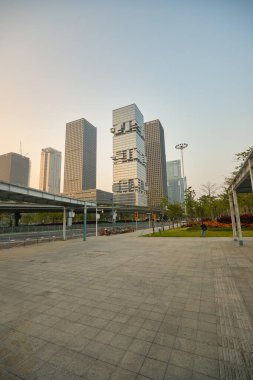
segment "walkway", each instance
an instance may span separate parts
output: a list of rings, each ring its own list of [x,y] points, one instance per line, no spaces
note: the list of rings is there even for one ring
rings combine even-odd
[[[59,379],[121,380],[128,379],[143,380],[147,379],[162,380],[190,379],[194,380],[229,379],[251,380],[253,376],[253,238],[245,239],[245,246],[241,247],[229,238],[143,238],[135,233],[108,237],[89,238],[86,242],[74,240],[0,251],[0,379]]]

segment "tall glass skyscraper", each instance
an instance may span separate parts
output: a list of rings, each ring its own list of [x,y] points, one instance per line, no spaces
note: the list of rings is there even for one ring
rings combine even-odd
[[[184,182],[186,182],[186,178],[182,178],[181,169],[181,161],[179,160],[175,160],[173,161],[168,161],[166,164],[167,172],[168,194],[168,199],[170,202],[174,202],[183,203],[184,201]]]
[[[133,104],[113,110],[113,127],[110,129],[113,134],[113,184],[114,202],[119,204],[143,206],[147,206],[146,183],[146,163],[144,139],[144,128],[143,115],[135,104]]]
[[[45,148],[41,151],[40,174],[39,189],[43,191],[54,193],[60,193],[61,167],[61,152],[49,147],[50,148]]]
[[[78,120],[67,123],[66,126],[65,153],[64,178],[64,193],[73,193],[96,188],[96,161],[97,139],[97,129],[85,119],[83,118]]]
[[[144,124],[145,138],[145,151],[147,159],[147,179],[148,193],[147,191],[148,199],[148,206],[153,207],[159,207],[161,202],[162,197],[167,197],[167,185],[166,162],[165,146],[164,131],[162,125],[158,119],[153,121],[147,122]]]

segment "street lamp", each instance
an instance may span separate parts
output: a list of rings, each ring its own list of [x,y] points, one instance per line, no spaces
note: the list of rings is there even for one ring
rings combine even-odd
[[[187,148],[188,146],[188,144],[186,143],[179,143],[181,144],[177,144],[175,147],[176,149],[180,149],[181,151],[182,164],[182,168],[183,178],[185,177],[184,174],[184,168],[183,153],[183,149]]]
[[[181,151],[182,166],[183,182],[183,189],[184,193],[186,189],[186,180],[184,172],[184,167],[183,154],[183,150],[188,147],[188,144],[186,143],[180,143],[175,146],[176,149],[180,149]],[[186,210],[186,205],[185,207],[185,212]]]

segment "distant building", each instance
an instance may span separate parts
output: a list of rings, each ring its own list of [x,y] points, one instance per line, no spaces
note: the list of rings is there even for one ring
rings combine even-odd
[[[167,172],[168,194],[168,199],[170,202],[174,202],[183,203],[184,201],[184,182],[186,182],[186,179],[182,178],[181,169],[181,161],[179,160],[175,160],[173,161],[168,161],[166,164]]]
[[[11,183],[19,185],[28,187],[30,178],[30,159],[20,154],[11,152],[6,154],[0,155],[0,180]]]
[[[44,148],[41,152],[40,173],[39,188],[40,190],[52,193],[60,193],[61,168],[61,152],[49,147],[50,148]]]
[[[145,143],[145,150],[147,161],[147,166],[146,170],[147,176],[147,185],[148,189],[147,193],[148,199],[148,206],[153,207],[159,207],[162,198],[168,196],[167,189],[166,159],[165,148],[164,130],[159,120],[153,120],[155,121],[146,122],[144,125]]]
[[[97,129],[85,119],[83,118],[78,120],[67,123],[66,126],[65,153],[64,176],[64,193],[78,192],[85,190],[96,188],[96,161],[97,139]]]
[[[113,134],[113,183],[114,203],[119,204],[145,206],[147,205],[146,184],[146,163],[144,139],[144,128],[143,115],[135,104],[133,104],[113,110],[113,127],[110,129]]]
[[[103,204],[107,205],[105,204],[111,205],[113,202],[113,194],[110,192],[105,191],[97,189],[88,189],[90,190],[86,190],[79,192],[65,194],[65,195],[85,201],[96,202],[103,205]]]

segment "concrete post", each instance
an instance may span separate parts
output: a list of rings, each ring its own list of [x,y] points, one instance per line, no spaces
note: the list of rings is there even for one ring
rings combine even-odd
[[[84,212],[83,227],[83,241],[86,241],[86,235],[87,235],[86,231],[87,215],[87,209],[86,202],[84,208]]]
[[[251,185],[252,191],[253,193],[253,169],[251,165],[251,160],[249,160],[249,169],[251,181]]]
[[[98,213],[97,206],[95,210],[96,214],[96,238],[98,234]]]
[[[229,200],[230,210],[232,226],[233,234],[234,241],[237,241],[237,234],[235,221],[235,217],[234,206],[232,196],[233,195],[229,194]]]
[[[235,214],[237,227],[239,241],[239,245],[243,245],[242,233],[241,228],[240,216],[239,209],[238,205],[237,194],[235,190],[233,190],[233,201],[235,210]]]
[[[66,207],[63,207],[63,239],[65,242],[66,238]]]

